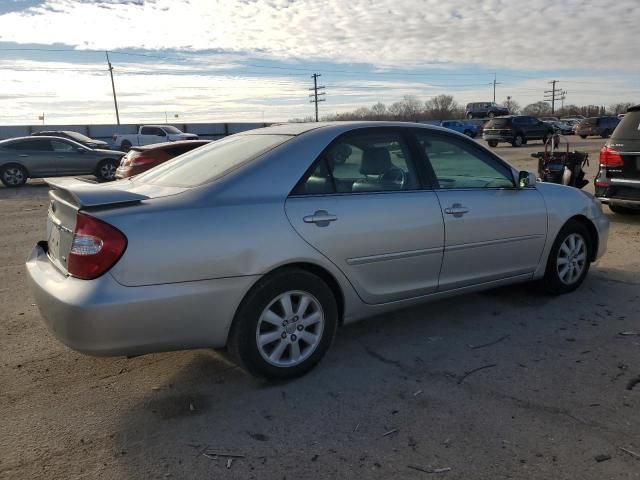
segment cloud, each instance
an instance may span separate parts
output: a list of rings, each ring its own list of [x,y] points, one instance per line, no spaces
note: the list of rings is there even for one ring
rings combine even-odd
[[[636,0],[486,0],[480,1],[396,0],[390,1],[346,0],[193,0],[186,2],[167,0],[89,2],[74,0],[45,0],[42,4],[0,15],[0,41],[51,44],[56,42],[81,48],[112,49],[126,48],[207,50],[212,48],[273,58],[346,63],[354,62],[396,67],[413,67],[429,65],[480,65],[532,70],[576,68],[589,69],[614,69],[637,72],[640,67],[635,63],[637,44],[629,37],[637,28],[639,16]]]

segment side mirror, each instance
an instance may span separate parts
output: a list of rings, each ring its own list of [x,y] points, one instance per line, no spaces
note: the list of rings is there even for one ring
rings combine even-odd
[[[537,181],[537,177],[535,173],[526,171],[520,171],[518,177],[518,188],[524,188],[533,187]]]

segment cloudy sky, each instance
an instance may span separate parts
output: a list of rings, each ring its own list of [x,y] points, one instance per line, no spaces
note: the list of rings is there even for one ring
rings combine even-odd
[[[33,124],[43,112],[48,124],[109,123],[116,121],[104,50],[108,50],[113,67],[122,123],[160,122],[177,115],[181,122],[216,121],[280,121],[313,114],[308,97],[312,73],[322,73],[321,84],[326,85],[326,101],[321,104],[321,113],[341,112],[381,101],[389,105],[408,93],[424,100],[441,93],[452,93],[460,103],[492,100],[494,73],[498,81],[496,101],[501,102],[509,95],[523,105],[541,100],[550,80],[559,80],[559,87],[567,90],[566,103],[607,105],[623,101],[640,101],[640,83],[636,33],[640,18],[638,0],[162,0],[0,0],[0,124]]]

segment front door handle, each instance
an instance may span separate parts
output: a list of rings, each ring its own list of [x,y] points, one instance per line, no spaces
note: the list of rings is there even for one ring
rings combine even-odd
[[[27,154],[20,154],[19,157],[22,157],[25,158],[30,156]]]
[[[337,221],[337,216],[329,213],[325,210],[317,210],[314,214],[303,217],[303,221],[306,223],[314,223],[320,227],[328,226],[330,222]]]
[[[465,214],[469,212],[469,208],[465,207],[458,203],[455,203],[450,207],[447,208],[443,211],[447,214],[452,215],[456,218],[460,218],[461,217]]]

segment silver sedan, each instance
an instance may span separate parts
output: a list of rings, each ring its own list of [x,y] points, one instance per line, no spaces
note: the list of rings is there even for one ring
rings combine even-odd
[[[47,241],[38,242],[26,264],[36,301],[50,330],[63,342],[76,350],[97,355],[135,355],[150,352],[203,347],[226,348],[232,357],[253,374],[270,378],[297,377],[312,368],[326,353],[340,325],[422,302],[518,282],[537,280],[552,294],[568,293],[581,285],[591,265],[607,248],[608,222],[597,199],[577,189],[537,182],[533,173],[518,172],[495,154],[459,133],[437,127],[402,123],[362,122],[279,125],[234,135],[181,156],[132,179],[97,186],[76,180],[51,180]]]

